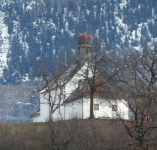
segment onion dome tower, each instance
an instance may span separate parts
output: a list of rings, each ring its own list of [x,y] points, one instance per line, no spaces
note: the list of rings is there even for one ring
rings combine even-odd
[[[83,61],[84,60],[89,60],[91,57],[91,51],[93,39],[91,36],[86,33],[85,29],[85,25],[86,19],[84,19],[84,32],[78,37],[77,41],[79,45],[78,48],[79,55],[79,59]]]

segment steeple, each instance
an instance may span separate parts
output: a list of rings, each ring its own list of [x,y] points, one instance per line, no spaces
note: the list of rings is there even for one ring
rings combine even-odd
[[[85,14],[84,12],[84,31],[85,33],[86,29],[85,26],[86,28],[86,23]]]
[[[91,58],[91,51],[92,45],[91,47],[93,40],[93,39],[90,35],[86,33],[86,24],[85,13],[84,15],[84,32],[78,37],[77,41],[79,45],[78,47],[79,55],[79,59],[82,60],[87,60]]]

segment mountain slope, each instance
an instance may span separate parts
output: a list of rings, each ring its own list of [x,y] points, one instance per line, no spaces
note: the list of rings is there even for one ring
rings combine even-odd
[[[1,0],[0,11],[0,34],[1,32],[0,41],[0,63],[1,67],[0,72],[1,77],[0,82],[2,84],[17,84],[30,79],[35,71],[37,70],[30,67],[35,60],[42,59],[46,60],[47,65],[54,59],[60,57],[65,60],[65,56],[62,56],[63,53],[68,55],[71,51],[70,43],[75,43],[78,36],[83,32],[84,28],[83,20],[85,11],[87,23],[86,29],[89,34],[101,36],[108,45],[109,46],[108,50],[113,49],[123,49],[131,47],[139,51],[141,47],[145,47],[157,41],[157,2],[154,0],[110,0],[112,1],[104,0],[85,0],[87,1],[79,0],[80,1],[70,0],[61,1],[53,0],[11,0],[13,1]],[[77,51],[77,44],[75,48]]]

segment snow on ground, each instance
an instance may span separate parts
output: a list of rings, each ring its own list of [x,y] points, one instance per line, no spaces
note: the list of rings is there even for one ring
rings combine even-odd
[[[133,47],[136,51],[137,50],[141,51],[141,43],[140,45],[141,35],[142,37],[141,32],[142,28],[144,27],[146,28],[148,32],[148,36],[150,37],[151,41],[152,42],[148,42],[148,46],[155,42],[157,42],[157,38],[153,38],[150,32],[149,31],[148,25],[149,23],[154,21],[153,18],[154,18],[155,20],[156,16],[154,13],[154,9],[152,9],[152,19],[148,20],[146,21],[148,22],[142,22],[139,24],[137,24],[138,28],[136,30],[130,31],[128,25],[123,22],[123,18],[125,14],[121,13],[120,18],[119,15],[119,11],[117,6],[115,4],[115,13],[114,11],[116,25],[116,29],[118,34],[122,33],[121,34],[121,39],[123,44],[124,43],[126,38],[127,38],[129,44],[130,43],[131,45],[131,41],[138,41],[138,45],[137,45]],[[127,3],[130,3],[125,0],[121,0],[121,3],[119,3],[120,8],[122,11],[124,6],[125,8]],[[137,9],[140,10],[141,9],[141,5],[139,4]],[[134,9],[130,10],[134,12],[136,9],[135,7]]]
[[[25,82],[30,81],[28,73],[26,73],[26,76],[23,76],[22,81],[23,82]]]
[[[36,3],[36,1],[31,1],[27,4],[30,4],[26,7],[26,11],[29,11],[27,10],[32,9],[32,5],[35,5]]]
[[[17,103],[17,104],[30,105],[32,104],[30,103],[18,102]]]
[[[94,11],[94,16],[96,19],[96,6],[97,8],[96,4],[94,7],[93,5]]]
[[[127,1],[126,0],[122,0],[120,4],[119,4],[121,9],[123,10],[123,7],[126,7]]]
[[[86,9],[86,14],[89,15],[90,14],[90,10]]]
[[[3,20],[5,16],[5,13],[1,11],[0,12],[0,31],[2,34],[0,36],[0,40],[2,43],[0,45],[0,78],[3,74],[3,69],[8,67],[7,64],[7,59],[8,49],[10,48],[8,29],[9,28],[5,25]]]

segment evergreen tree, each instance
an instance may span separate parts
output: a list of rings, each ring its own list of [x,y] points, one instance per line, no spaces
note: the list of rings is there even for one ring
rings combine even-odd
[[[9,20],[8,25],[8,34],[12,34],[13,32],[13,21],[11,20]]]
[[[53,1],[49,0],[45,0],[46,6],[46,11],[47,9],[46,14],[46,19],[48,20],[52,17],[51,14],[51,9],[52,7],[51,2]]]

